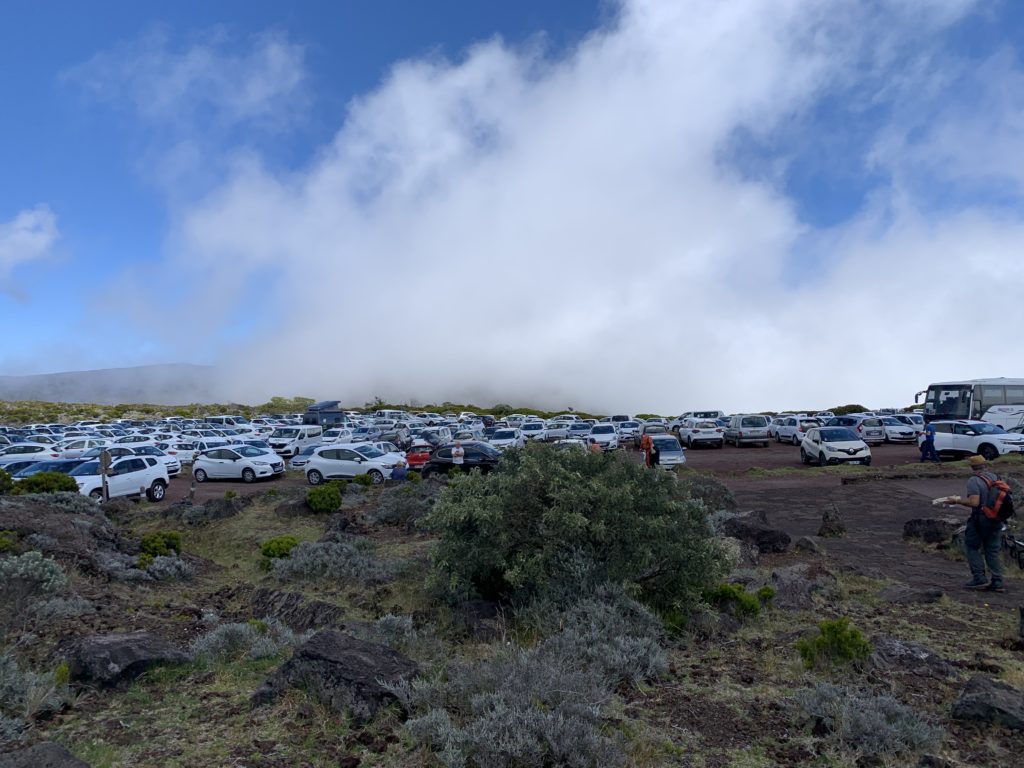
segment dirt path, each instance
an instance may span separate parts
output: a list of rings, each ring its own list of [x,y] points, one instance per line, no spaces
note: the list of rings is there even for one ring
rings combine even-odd
[[[1003,560],[1008,590],[1005,594],[971,592],[962,588],[970,576],[965,562],[949,559],[941,553],[902,536],[904,523],[914,518],[941,516],[967,518],[960,510],[936,510],[931,504],[932,498],[962,492],[963,481],[956,479],[899,481],[880,481],[842,486],[832,477],[829,484],[801,479],[785,482],[775,479],[759,482],[755,480],[725,481],[732,488],[742,511],[766,511],[771,523],[785,530],[794,538],[816,534],[824,511],[830,503],[835,505],[845,521],[847,533],[843,538],[822,540],[827,555],[842,566],[865,575],[892,579],[914,588],[941,589],[953,598],[971,604],[1011,609],[1024,603],[1024,572]]]

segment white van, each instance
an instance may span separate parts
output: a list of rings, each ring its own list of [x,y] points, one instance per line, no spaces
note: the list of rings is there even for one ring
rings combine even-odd
[[[304,448],[321,443],[323,435],[323,428],[317,425],[298,425],[281,427],[273,431],[268,439],[269,446],[279,455],[285,458],[290,458],[301,452]]]
[[[222,415],[204,418],[206,423],[228,427],[245,426],[250,426],[250,421],[246,417],[237,415]]]

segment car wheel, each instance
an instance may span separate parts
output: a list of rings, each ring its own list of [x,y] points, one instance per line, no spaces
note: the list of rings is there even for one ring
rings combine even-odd
[[[370,478],[373,484],[378,485],[384,482],[384,477],[382,473],[378,470],[370,470],[367,474]]]
[[[993,446],[989,444],[985,444],[979,447],[978,452],[986,461],[994,461],[999,455],[998,450]]]
[[[828,463],[824,453],[819,453],[818,458],[818,467],[825,467]]]
[[[247,468],[243,470],[241,477],[245,483],[253,483],[256,479],[256,474],[251,468]]]
[[[196,469],[193,474],[194,479],[198,482],[201,483],[205,482],[208,478],[207,473],[202,469]]]
[[[88,494],[90,498],[97,501],[102,501],[103,493],[101,489],[95,489]]]
[[[723,449],[724,447],[724,439],[720,441],[719,441],[717,445],[718,450],[719,449]]]
[[[795,447],[800,445],[800,441],[797,436],[798,435],[794,434],[792,439],[792,443]]]
[[[154,502],[159,502],[164,498],[166,490],[166,484],[161,480],[155,480],[146,494],[149,501]]]
[[[800,453],[801,463],[807,465],[805,464],[809,464],[809,458],[804,449],[801,446]]]
[[[322,475],[319,471],[314,469],[315,470],[310,470],[307,474],[307,480],[310,485],[316,486],[321,484],[324,479]]]
[[[863,460],[863,465],[866,466],[870,466],[871,464],[871,456]]]

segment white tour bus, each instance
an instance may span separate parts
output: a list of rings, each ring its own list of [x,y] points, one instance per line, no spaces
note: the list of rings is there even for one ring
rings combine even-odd
[[[983,420],[1008,429],[1024,424],[1024,379],[992,378],[935,383],[915,396],[915,403],[924,395],[924,412],[924,421],[968,419]]]

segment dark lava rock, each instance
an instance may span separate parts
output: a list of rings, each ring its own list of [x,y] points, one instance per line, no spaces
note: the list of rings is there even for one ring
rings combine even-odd
[[[830,504],[823,514],[821,527],[819,527],[818,536],[824,538],[836,538],[844,536],[846,532],[845,523],[838,509],[834,504]]]
[[[956,764],[954,762],[938,756],[929,754],[922,755],[918,763],[919,768],[956,768]]]
[[[275,508],[275,514],[282,517],[288,518],[308,515],[312,514],[310,509],[304,499],[295,499],[287,500],[279,504]]]
[[[919,538],[928,543],[945,543],[950,541],[957,530],[964,523],[954,518],[948,517],[946,518],[918,518],[907,521],[904,526],[903,534],[904,538]]]
[[[337,630],[328,630],[319,633],[296,649],[291,659],[286,662],[253,694],[252,701],[255,706],[273,703],[288,686],[303,687],[323,703],[340,712],[348,713],[357,724],[368,722],[381,707],[393,702],[395,698],[381,683],[398,683],[417,675],[418,669],[416,663],[388,647],[361,640]]]
[[[885,587],[879,593],[879,597],[886,602],[898,604],[913,604],[917,603],[924,604],[938,602],[944,595],[943,590],[936,588],[914,588],[901,584],[893,584]]]
[[[270,616],[276,618],[294,630],[303,631],[333,626],[342,623],[345,612],[343,608],[323,601],[306,599],[301,593],[280,591],[266,588],[257,588],[251,595],[252,616]]]
[[[874,650],[870,660],[879,669],[890,670],[896,668],[921,676],[927,676],[939,679],[949,678],[955,674],[952,666],[930,649],[922,645],[897,639],[889,636],[880,635],[872,638]]]
[[[785,531],[771,527],[768,523],[765,514],[758,514],[729,518],[723,523],[722,528],[725,535],[754,544],[761,553],[776,552],[785,552],[789,546],[791,538]]]
[[[166,517],[170,517],[178,520],[187,525],[199,525],[213,521],[233,517],[254,502],[256,496],[250,493],[229,498],[216,498],[197,504],[185,499],[173,503],[160,508],[160,512]]]
[[[5,753],[0,755],[0,768],[91,768],[88,764],[76,757],[64,747],[53,742],[42,742],[33,746]]]
[[[979,676],[970,679],[953,706],[952,715],[955,719],[977,721],[1005,726],[1015,730],[1024,730],[1024,693],[1002,682]]]
[[[819,554],[823,551],[820,545],[817,541],[815,537],[803,536],[796,540],[794,547],[797,551],[815,554]]]
[[[69,649],[69,666],[72,680],[99,686],[112,686],[122,681],[135,678],[156,663],[183,663],[189,661],[189,656],[161,638],[145,631],[137,632],[90,636],[77,640]]]

